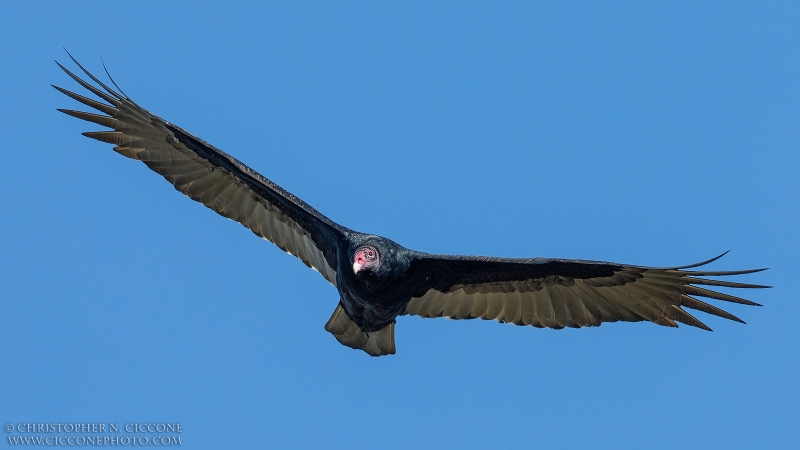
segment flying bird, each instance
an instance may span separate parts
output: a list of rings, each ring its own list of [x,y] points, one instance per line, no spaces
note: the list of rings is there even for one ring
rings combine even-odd
[[[73,61],[97,86],[87,82],[57,62],[60,68],[102,102],[53,85],[59,91],[100,113],[58,109],[65,114],[101,125],[111,130],[86,132],[82,135],[114,145],[113,150],[131,159],[139,160],[172,184],[175,189],[268,240],[318,272],[338,290],[339,302],[325,327],[341,344],[377,356],[395,354],[394,330],[396,317],[407,314],[430,318],[472,319],[476,318],[543,328],[584,327],[619,321],[646,321],[675,328],[678,322],[711,331],[709,327],[683,309],[688,308],[744,323],[741,319],[697,297],[760,306],[748,300],[702,287],[763,288],[767,286],[703,278],[755,273],[766,269],[730,271],[687,270],[711,263],[725,254],[694,265],[665,268],[647,267],[596,261],[544,258],[525,259],[431,254],[408,249],[385,237],[354,231],[337,223],[238,160],[183,129],[147,111],[128,97],[111,78],[115,91],[91,74],[70,55]]]

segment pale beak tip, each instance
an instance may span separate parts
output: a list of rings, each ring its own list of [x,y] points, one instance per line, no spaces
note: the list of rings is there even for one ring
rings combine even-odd
[[[358,263],[354,263],[353,266],[353,272],[357,274],[361,269],[362,265]]]

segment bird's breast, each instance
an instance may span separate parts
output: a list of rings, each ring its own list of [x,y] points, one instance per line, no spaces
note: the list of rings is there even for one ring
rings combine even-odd
[[[399,292],[395,289],[355,284],[339,284],[342,305],[350,317],[359,327],[363,331],[375,331],[394,321],[397,316],[401,314],[410,299],[410,295]]]

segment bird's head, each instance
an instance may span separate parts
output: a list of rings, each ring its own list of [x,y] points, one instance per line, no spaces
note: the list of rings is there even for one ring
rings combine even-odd
[[[356,280],[374,287],[388,283],[394,283],[406,276],[410,260],[406,255],[408,251],[401,246],[388,239],[374,235],[357,235],[353,240],[348,253],[350,263]]]
[[[358,274],[363,271],[369,272],[373,272],[380,267],[381,261],[380,253],[376,247],[371,245],[364,245],[357,248],[354,253],[352,261],[353,265],[352,265],[354,273]]]

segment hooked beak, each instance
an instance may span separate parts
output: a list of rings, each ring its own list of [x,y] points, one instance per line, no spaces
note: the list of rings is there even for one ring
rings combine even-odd
[[[360,264],[356,262],[356,263],[353,264],[353,270],[356,275],[361,269],[362,265],[363,264]]]

